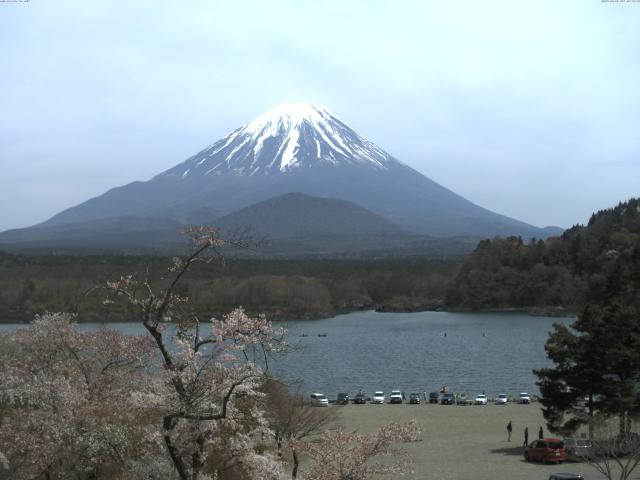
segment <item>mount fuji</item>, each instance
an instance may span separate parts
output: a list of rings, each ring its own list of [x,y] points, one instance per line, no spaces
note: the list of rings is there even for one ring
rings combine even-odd
[[[158,222],[197,223],[215,223],[215,219],[267,200],[294,192],[321,198],[348,201],[393,224],[404,232],[439,237],[463,236],[486,237],[513,235],[542,238],[562,231],[553,227],[544,229],[498,214],[476,205],[435,182],[400,161],[356,132],[324,107],[297,103],[285,103],[260,116],[177,165],[144,182],[135,182],[116,188],[60,213],[36,227],[0,234],[0,242],[6,241],[9,233],[14,241],[30,232],[47,230],[64,231],[64,225],[105,224],[119,218],[144,218],[146,223],[155,218]]]

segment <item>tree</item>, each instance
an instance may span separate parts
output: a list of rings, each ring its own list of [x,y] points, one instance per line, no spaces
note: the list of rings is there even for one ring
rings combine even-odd
[[[0,353],[0,461],[7,472],[7,478],[19,479],[34,478],[60,479],[73,477],[94,479],[108,471],[114,476],[125,471],[148,454],[158,451],[144,421],[146,417],[132,394],[136,386],[143,385],[149,373],[147,367],[155,353],[149,339],[144,336],[128,336],[108,330],[94,332],[80,331],[75,328],[72,314],[48,313],[36,317],[30,326],[8,335]]]
[[[640,438],[637,433],[631,432],[620,434],[617,425],[612,425],[611,419],[605,416],[597,416],[594,421],[594,436],[591,451],[585,458],[586,462],[609,480],[628,480],[640,462]]]
[[[188,231],[193,247],[188,255],[175,258],[159,287],[154,286],[148,278],[137,279],[132,276],[121,277],[118,281],[108,283],[108,287],[116,298],[123,298],[131,305],[159,351],[162,369],[142,400],[145,405],[160,412],[162,419],[161,435],[168,454],[181,480],[204,478],[208,474],[219,475],[228,465],[225,459],[216,459],[209,454],[214,451],[232,453],[236,459],[240,458],[249,478],[278,478],[279,465],[266,454],[258,454],[255,449],[255,434],[261,430],[267,432],[268,426],[256,404],[270,354],[283,348],[284,329],[275,328],[265,317],[250,318],[239,308],[220,320],[212,319],[205,325],[190,308],[189,299],[177,293],[181,280],[196,263],[212,261],[219,253],[219,249],[229,243],[218,236],[216,229],[200,227]],[[242,242],[230,242],[234,245],[244,246]],[[242,428],[250,423],[251,428]]]
[[[600,466],[611,475],[610,462],[605,459],[615,458],[610,447],[615,444],[615,437],[602,438],[603,433],[610,433],[610,424],[606,430],[596,429],[596,423],[613,418],[618,419],[617,437],[629,444],[633,437],[632,422],[640,413],[640,398],[638,390],[640,379],[640,244],[632,252],[620,256],[607,282],[604,301],[586,306],[577,320],[569,327],[556,324],[545,346],[548,356],[554,363],[555,367],[533,371],[538,375],[544,416],[551,431],[570,434],[587,424],[589,438],[600,445],[595,451],[600,453],[591,463],[596,467]],[[639,462],[633,461],[619,466],[624,478],[628,477]]]
[[[400,474],[407,472],[410,459],[405,449],[395,445],[398,443],[415,441],[420,432],[414,421],[404,424],[390,423],[382,427],[376,432],[369,434],[350,433],[342,431],[325,431],[319,442],[296,442],[296,448],[310,456],[311,464],[305,470],[305,478],[316,480],[367,480],[375,476],[393,473]],[[380,461],[382,457],[386,461]]]
[[[276,379],[270,378],[264,383],[263,390],[266,395],[264,407],[265,411],[265,416],[272,431],[280,456],[284,448],[288,448],[292,456],[292,479],[296,479],[299,468],[300,462],[297,446],[299,442],[319,433],[326,427],[337,420],[338,416],[336,408],[327,409],[315,407],[300,394],[290,392],[286,384]]]

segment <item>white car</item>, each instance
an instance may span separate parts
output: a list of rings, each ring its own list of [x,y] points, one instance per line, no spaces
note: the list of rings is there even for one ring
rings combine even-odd
[[[380,391],[376,391],[373,395],[371,402],[373,404],[383,404],[385,403],[385,399],[384,392]]]
[[[475,398],[474,403],[477,405],[487,405],[487,396],[484,394],[478,394]]]
[[[495,401],[495,404],[498,405],[506,405],[508,401],[508,397],[507,394],[502,393],[500,394],[499,394]]]
[[[329,403],[328,399],[325,394],[317,393],[313,393],[312,395],[311,393],[312,404],[315,406],[328,407]]]
[[[403,399],[402,392],[399,390],[392,390],[389,399],[391,404],[396,403],[403,403]]]
[[[526,392],[522,392],[519,394],[518,403],[523,404],[528,404],[531,402],[530,395]]]

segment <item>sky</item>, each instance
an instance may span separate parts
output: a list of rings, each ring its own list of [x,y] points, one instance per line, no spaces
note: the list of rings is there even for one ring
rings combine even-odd
[[[285,101],[323,104],[362,135],[428,177],[481,206],[538,226],[554,225],[565,227],[588,221],[590,214],[640,194],[640,2],[603,0],[467,1],[334,1],[316,0],[235,2],[115,0],[105,2],[0,1],[0,231],[35,224],[118,185],[149,178],[177,164],[258,115]]]

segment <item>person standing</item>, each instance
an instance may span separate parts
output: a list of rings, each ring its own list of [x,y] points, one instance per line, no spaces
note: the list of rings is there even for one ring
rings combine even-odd
[[[508,442],[512,441],[511,440],[512,429],[512,423],[510,419],[507,426],[508,438]]]
[[[524,434],[524,442],[523,447],[527,447],[528,445],[528,437],[529,433],[528,431],[528,427],[525,427]]]
[[[543,429],[542,426],[540,426],[538,434],[538,438],[541,439],[543,439],[544,435],[543,433]]]

